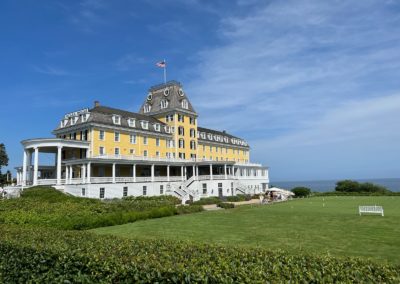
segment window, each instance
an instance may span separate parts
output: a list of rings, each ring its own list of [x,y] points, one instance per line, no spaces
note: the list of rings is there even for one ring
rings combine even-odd
[[[174,141],[172,140],[167,140],[167,147],[170,148],[174,148]]]
[[[147,136],[143,136],[143,143],[144,145],[148,145],[148,137]]]
[[[181,153],[181,151],[178,156],[179,156],[180,159],[185,159],[185,153]]]
[[[207,185],[208,184],[204,183],[202,185],[203,194],[207,194]]]
[[[105,138],[105,134],[104,130],[99,130],[99,140],[104,140]]]
[[[114,151],[115,156],[116,155],[120,155],[120,149],[119,148],[115,148]]]
[[[118,132],[114,132],[114,140],[115,142],[119,142],[120,140],[120,133]]]
[[[100,197],[102,200],[105,196],[105,188],[100,188],[99,198]]]
[[[135,123],[136,125],[135,121],[136,123],[135,119],[131,118],[130,118],[127,120],[129,127],[135,127]]]
[[[166,122],[170,122],[174,121],[174,115],[172,114],[168,115],[166,115]]]
[[[185,148],[185,144],[184,146],[185,142],[184,144],[184,139],[179,139],[179,148]]]
[[[217,145],[216,147],[216,151],[218,154],[219,150],[219,147]]]
[[[143,194],[144,196],[147,195],[147,186],[143,186]]]
[[[130,153],[131,155],[135,154],[135,149],[130,149]]]
[[[196,137],[196,133],[195,129],[191,128],[190,131],[190,136],[191,138],[195,138]]]
[[[81,191],[81,196],[85,196],[86,192],[85,193],[85,188],[82,188]]]
[[[143,151],[143,156],[146,157],[148,156],[148,151],[146,150]]]
[[[151,111],[151,105],[147,104],[145,104],[145,106],[143,108],[144,113],[147,113]]]
[[[190,154],[190,155],[192,159],[196,159],[196,154]]]
[[[156,138],[156,146],[160,146],[160,138]]]
[[[212,152],[212,146],[210,146],[210,152]]]
[[[86,141],[87,141],[88,134],[88,130],[85,130],[81,132],[81,140]]]
[[[168,101],[166,100],[161,100],[161,104],[160,105],[161,109],[167,108],[168,106]]]
[[[160,185],[160,194],[163,194],[164,190],[164,186],[162,185]]]
[[[189,117],[189,121],[191,125],[195,125],[196,121],[194,117]]]
[[[119,125],[121,124],[121,116],[117,115],[113,115],[112,120],[113,118],[113,123]]]
[[[191,140],[190,143],[190,149],[192,150],[196,150],[196,142],[193,140]]]
[[[184,116],[180,114],[178,114],[178,121],[180,122],[184,122]]]
[[[141,121],[141,127],[144,129],[148,129],[148,121]]]
[[[77,135],[75,131],[73,134],[73,140],[77,140]]]
[[[175,133],[175,127],[172,126],[171,128],[171,132],[172,134]]]
[[[181,104],[182,108],[187,109],[188,109],[188,102],[185,98],[184,100],[182,100]]]
[[[99,149],[99,155],[104,155],[105,154],[104,149],[104,147],[100,146]]]
[[[184,127],[180,126],[178,128],[178,134],[184,136]]]
[[[156,151],[156,157],[160,157],[160,152],[158,151]]]
[[[131,134],[130,137],[130,143],[132,144],[136,144],[137,137],[136,134]]]
[[[88,120],[89,116],[88,112],[87,114],[82,114],[80,115],[81,119],[82,122],[86,122]]]
[[[155,125],[154,123],[154,127],[155,131],[160,131],[160,124],[156,123]]]
[[[171,129],[170,126],[166,125],[164,128],[166,133],[171,133]]]
[[[203,152],[207,151],[205,150],[206,148],[205,144],[204,146],[203,144]]]
[[[123,187],[123,197],[127,197],[128,195],[128,187]]]

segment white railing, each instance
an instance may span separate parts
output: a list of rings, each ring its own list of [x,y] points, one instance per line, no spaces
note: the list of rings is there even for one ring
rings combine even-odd
[[[116,177],[115,180],[116,182],[125,183],[129,183],[134,182],[134,178],[132,177]]]
[[[150,182],[152,181],[151,177],[136,177],[136,182]]]
[[[91,177],[90,179],[91,183],[111,183],[112,181],[112,177]]]
[[[213,175],[213,179],[225,179],[225,175]]]
[[[170,181],[182,181],[182,177],[180,176],[170,176]]]
[[[198,178],[198,180],[211,180],[211,176],[209,175],[199,175]]]
[[[190,184],[195,180],[195,176],[193,176],[191,177],[184,182],[185,187],[186,187]]]
[[[38,185],[53,185],[57,183],[57,179],[38,179],[37,182]]]

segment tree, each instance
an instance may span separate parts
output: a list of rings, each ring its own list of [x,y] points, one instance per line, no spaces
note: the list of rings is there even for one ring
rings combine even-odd
[[[350,180],[337,181],[335,191],[344,192],[359,192],[360,190],[360,185],[358,182]]]
[[[310,195],[311,191],[311,189],[306,187],[296,187],[291,190],[295,195],[295,197],[306,197]]]
[[[1,170],[2,166],[8,166],[9,159],[7,154],[6,151],[5,145],[2,142],[0,145],[0,173],[1,175]]]

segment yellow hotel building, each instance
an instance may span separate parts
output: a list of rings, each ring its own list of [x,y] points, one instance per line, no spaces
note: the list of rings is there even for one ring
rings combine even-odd
[[[232,195],[247,193],[259,193],[268,188],[268,168],[261,165],[250,162],[250,147],[245,140],[222,131],[212,130],[198,126],[198,115],[189,100],[180,83],[174,80],[167,83],[151,87],[138,113],[103,106],[97,101],[91,109],[87,108],[64,115],[54,132],[55,138],[28,139],[21,142],[24,148],[23,166],[17,168],[17,182],[20,186],[43,185],[52,185],[65,192],[78,196],[97,198],[112,198],[130,196],[171,194],[178,197],[184,202],[190,199],[197,200],[203,197]],[[55,153],[55,165],[45,166],[39,164],[39,153]]]

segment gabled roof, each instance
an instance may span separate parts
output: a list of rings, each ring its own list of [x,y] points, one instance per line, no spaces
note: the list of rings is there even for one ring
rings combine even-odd
[[[196,113],[185,92],[183,91],[182,84],[176,81],[170,81],[165,84],[161,84],[151,87],[147,96],[139,111],[141,115],[142,114],[149,115],[155,115],[153,114],[168,112],[172,110],[178,110],[186,112]],[[182,107],[182,101],[185,100],[188,102],[188,108],[186,109]],[[168,104],[166,108],[161,108],[162,101],[164,101]],[[145,113],[144,108],[146,106],[150,106],[150,111]]]

